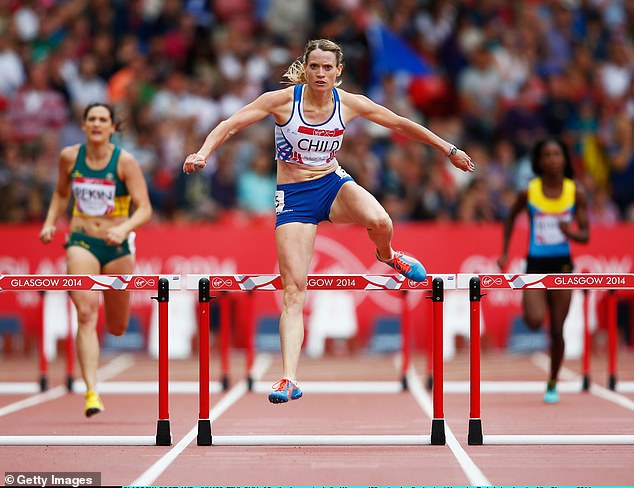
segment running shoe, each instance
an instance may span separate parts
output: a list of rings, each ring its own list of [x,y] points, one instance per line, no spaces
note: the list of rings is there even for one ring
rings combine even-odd
[[[550,404],[558,403],[559,401],[559,396],[556,385],[552,385],[554,386],[548,386],[546,391],[544,395],[544,402]]]
[[[97,392],[93,390],[88,390],[85,396],[86,401],[85,406],[85,413],[86,417],[90,417],[105,410],[104,405]]]
[[[386,264],[407,278],[419,282],[425,280],[427,273],[425,267],[418,260],[399,251],[394,251],[393,257],[389,260],[385,261],[380,258],[377,250],[376,256],[379,261]]]
[[[299,399],[303,395],[302,391],[296,383],[286,378],[283,378],[275,383],[272,387],[274,391],[269,394],[268,398],[270,402],[275,404],[280,403],[285,403],[291,400]]]

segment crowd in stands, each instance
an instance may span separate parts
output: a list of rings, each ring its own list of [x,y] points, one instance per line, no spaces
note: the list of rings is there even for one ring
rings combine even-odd
[[[350,122],[338,159],[347,171],[382,202],[394,220],[492,222],[503,220],[515,192],[532,177],[528,152],[536,140],[548,135],[562,138],[572,151],[577,179],[588,191],[591,223],[604,224],[634,220],[634,2],[619,0],[0,0],[0,222],[41,222],[56,184],[59,149],[82,141],[81,114],[88,102],[104,101],[114,105],[121,126],[115,141],[134,155],[144,170],[157,220],[211,221],[229,213],[272,215],[275,184],[273,121],[265,120],[236,135],[213,156],[207,169],[186,177],[180,169],[185,155],[197,149],[210,128],[264,91],[281,88],[282,73],[302,53],[307,39],[329,38],[343,46],[345,66],[342,89],[364,94],[405,116],[418,121],[465,150],[478,165],[475,174],[464,174],[452,168],[444,155],[367,122]],[[388,30],[413,50],[429,70],[424,76],[402,72],[377,72],[371,30],[377,26]]]

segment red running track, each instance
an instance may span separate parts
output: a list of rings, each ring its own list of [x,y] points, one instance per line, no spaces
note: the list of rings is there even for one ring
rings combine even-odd
[[[2,446],[4,471],[101,471],[103,484],[202,485],[441,485],[634,485],[634,445],[583,445],[467,446],[469,403],[467,388],[469,365],[465,351],[445,365],[445,410],[447,446],[197,446],[194,435],[197,416],[197,365],[194,360],[170,362],[170,381],[194,384],[191,393],[170,393],[170,414],[173,446]],[[305,434],[318,435],[359,434],[390,434],[417,435],[430,433],[431,420],[424,407],[432,403],[416,375],[411,375],[412,391],[393,393],[310,393],[306,387],[305,398],[287,405],[269,405],[264,393],[249,393],[244,390],[244,357],[236,354],[230,391],[211,395],[213,435]],[[590,393],[563,392],[560,405],[543,405],[540,391],[521,393],[488,393],[486,385],[493,381],[509,381],[522,386],[544,381],[543,357],[483,354],[482,360],[482,418],[484,434],[634,434],[634,393],[617,391],[621,404],[602,396],[606,358],[593,359],[594,388]],[[127,394],[103,393],[107,411],[90,419],[83,418],[83,396],[63,392],[63,359],[51,365],[51,381],[61,386],[59,396],[0,417],[1,435],[155,435],[157,413],[156,394],[142,393]],[[301,359],[301,379],[308,385],[310,381],[399,382],[399,367],[391,356],[360,356]],[[144,356],[127,357],[118,371],[107,365],[122,358],[104,358],[103,365],[112,375],[104,385],[114,381],[156,381],[156,362]],[[33,360],[4,359],[0,381],[33,381],[36,368]],[[634,377],[631,351],[620,351],[619,385],[628,385]],[[564,381],[580,381],[580,361],[565,361]],[[261,375],[267,385],[276,379],[281,367],[275,355]],[[35,394],[0,394],[0,414],[9,405]],[[413,362],[419,373],[424,372],[426,360],[417,356]],[[212,364],[212,379],[220,369],[215,360]]]

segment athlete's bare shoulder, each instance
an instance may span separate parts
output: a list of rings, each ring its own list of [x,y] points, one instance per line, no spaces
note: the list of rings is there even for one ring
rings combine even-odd
[[[288,118],[292,109],[293,97],[293,86],[288,87],[263,93],[254,103],[260,104],[261,107],[276,118],[276,120],[280,120]]]
[[[269,91],[261,94],[258,98],[262,103],[271,108],[287,103],[293,100],[293,86],[277,90]]]
[[[364,95],[355,93],[348,92],[342,89],[337,88],[338,93],[341,100],[342,106],[347,120],[360,116],[364,116],[372,107],[376,107],[376,104],[370,99]]]
[[[60,152],[60,164],[66,165],[70,164],[74,164],[79,152],[80,144],[76,144],[74,145],[70,145],[63,148]]]

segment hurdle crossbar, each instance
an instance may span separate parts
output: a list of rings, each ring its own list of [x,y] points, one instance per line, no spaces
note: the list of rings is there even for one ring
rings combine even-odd
[[[333,446],[337,445],[346,446],[399,445],[432,445],[431,436],[427,435],[214,435],[212,439],[212,445],[223,446]]]
[[[158,303],[159,352],[158,367],[158,410],[157,431],[152,443],[158,445],[171,445],[171,434],[169,421],[168,334],[168,306],[170,289],[180,289],[180,275],[61,275],[0,275],[0,292],[15,291],[137,291],[157,291],[156,299]],[[84,442],[80,445],[90,445],[80,436],[31,436],[22,441],[40,445],[53,442]],[[99,444],[99,442],[115,443],[119,441],[128,446],[126,436],[112,436],[104,437],[94,436],[96,445],[115,445],[113,444]],[[39,353],[40,359],[40,371],[45,373],[47,369],[46,358],[43,345],[43,331],[40,327]],[[43,374],[40,379],[40,387],[46,387],[49,381]],[[11,442],[18,442],[21,436],[13,437],[3,437]],[[134,437],[132,442],[139,442],[140,438]],[[144,443],[149,439],[144,437]]]
[[[442,383],[443,355],[443,345],[442,341],[444,288],[455,289],[455,274],[428,276],[422,283],[407,279],[400,275],[338,274],[308,274],[307,279],[307,290],[360,290],[365,291],[422,290],[431,290],[433,305],[433,352],[434,356],[433,383],[434,409],[429,443],[435,445],[444,445],[445,441]],[[254,275],[187,275],[185,289],[198,290],[199,296],[199,375],[200,385],[197,445],[214,445],[209,414],[209,340],[209,327],[210,293],[232,291],[279,291],[283,290],[280,274]],[[291,437],[289,443],[301,441],[331,444],[338,438],[332,436],[320,437],[304,437]],[[355,444],[361,442],[381,442],[376,438],[369,438],[365,436],[342,436],[343,442]],[[273,442],[280,436],[265,436],[257,440],[259,446]],[[247,438],[240,436],[234,436],[232,443],[245,442]],[[400,440],[392,435],[390,443]]]
[[[65,435],[26,435],[24,436],[0,436],[0,445],[9,446],[141,446],[158,445],[155,436],[109,436]]]
[[[634,289],[634,273],[562,273],[555,274],[459,274],[455,277],[457,289],[468,288],[471,306],[470,315],[470,407],[468,441],[469,445],[496,444],[634,444],[634,435],[495,435],[483,435],[480,411],[480,304],[483,290],[525,290],[529,289],[560,290],[587,290],[592,289],[608,290],[611,301],[608,324],[609,336],[609,389],[616,390],[616,318],[614,298],[614,289]],[[587,370],[584,365],[584,382],[582,389],[587,390]]]
[[[634,444],[634,435],[606,434],[578,434],[528,435],[519,434],[515,435],[483,435],[483,444],[490,445],[629,445]]]

